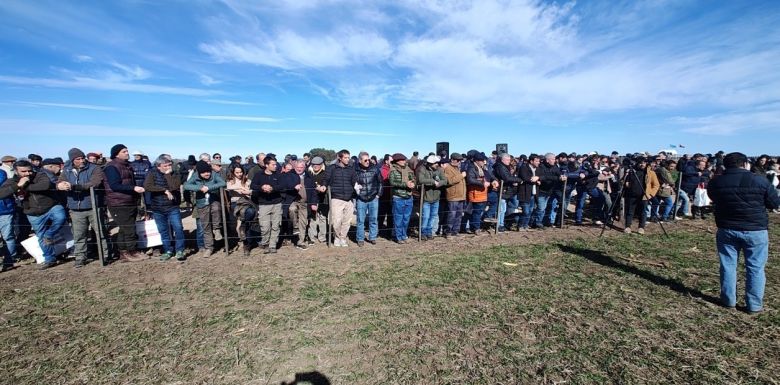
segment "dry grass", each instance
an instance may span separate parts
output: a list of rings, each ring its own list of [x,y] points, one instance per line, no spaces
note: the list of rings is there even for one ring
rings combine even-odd
[[[702,223],[670,226],[671,237],[631,235],[595,239],[593,230],[555,232],[531,243],[518,233],[469,242],[469,249],[439,239],[423,250],[350,248],[346,255],[311,250],[306,254],[283,254],[271,259],[231,257],[175,263],[148,262],[99,268],[96,263],[77,272],[65,265],[43,273],[26,266],[0,276],[0,360],[5,368],[1,384],[274,384],[291,380],[294,373],[318,370],[336,383],[399,384],[634,383],[776,383],[780,369],[780,315],[774,309],[756,317],[713,305],[718,292],[718,267],[713,236]],[[771,230],[772,249],[767,274],[766,303],[771,310],[780,300],[780,266],[775,262],[780,236],[776,218]]]

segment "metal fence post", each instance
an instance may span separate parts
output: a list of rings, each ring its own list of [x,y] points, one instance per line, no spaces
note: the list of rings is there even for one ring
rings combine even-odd
[[[100,260],[101,266],[105,266],[106,262],[107,256],[104,255],[104,251],[102,246],[103,242],[102,225],[100,220],[100,216],[98,212],[96,196],[94,189],[94,187],[90,187],[90,196],[92,204],[92,212],[95,225],[96,229],[93,229],[95,233],[97,244],[99,260]],[[105,244],[108,244],[107,240]]]
[[[503,195],[503,191],[504,181],[502,180],[500,181],[499,192],[498,207],[497,212],[496,225],[494,231],[494,235],[498,234],[499,225],[500,219],[499,221],[498,215],[500,215],[500,207],[502,203]],[[505,210],[504,217],[506,217],[506,210],[508,210],[508,205],[504,204],[505,206]],[[506,226],[506,223],[504,223],[504,226]]]
[[[425,189],[425,185],[420,185],[421,189],[420,198],[420,205],[418,217],[418,242],[421,242],[422,236],[422,215],[423,207],[425,203],[424,198]],[[413,195],[412,198],[413,200]]]
[[[326,227],[327,245],[330,249],[332,243],[331,237],[332,233],[331,227],[332,223],[331,217],[332,213],[331,196],[331,190],[328,186],[327,191],[328,213],[326,220]]]
[[[219,192],[220,196],[220,203],[222,218],[224,246],[226,256],[229,256],[230,252],[229,242],[228,235],[228,229],[227,225],[228,223],[226,215],[225,202],[225,193],[224,188],[220,188]]]

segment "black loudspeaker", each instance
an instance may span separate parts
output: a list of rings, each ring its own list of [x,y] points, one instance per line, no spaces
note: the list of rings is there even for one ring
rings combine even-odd
[[[504,143],[502,143],[496,145],[496,150],[499,155],[502,154],[508,153],[508,144]]]
[[[449,151],[449,142],[437,142],[436,145],[436,155],[439,156],[445,157],[449,157],[450,152]],[[446,155],[441,155],[444,153]]]

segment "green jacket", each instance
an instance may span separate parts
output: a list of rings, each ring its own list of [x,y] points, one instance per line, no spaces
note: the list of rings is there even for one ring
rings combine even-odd
[[[403,198],[408,198],[412,196],[412,189],[408,188],[406,184],[407,181],[415,182],[415,175],[411,168],[407,166],[402,168],[397,164],[393,164],[392,169],[389,175],[389,179],[392,190],[393,196],[397,196]]]
[[[440,200],[442,190],[448,183],[446,178],[441,168],[434,169],[430,169],[427,164],[421,165],[417,168],[417,175],[418,184],[425,187],[423,199],[426,202],[435,202]],[[439,187],[436,187],[435,182],[439,183]]]

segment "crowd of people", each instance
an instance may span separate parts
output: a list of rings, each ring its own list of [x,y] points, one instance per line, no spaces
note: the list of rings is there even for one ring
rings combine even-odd
[[[404,245],[413,231],[423,242],[438,237],[478,236],[488,231],[541,231],[562,225],[564,219],[574,225],[613,225],[619,221],[622,232],[643,234],[648,222],[706,218],[713,212],[706,191],[708,183],[725,172],[724,153],[675,157],[664,154],[578,154],[574,153],[513,155],[476,151],[407,156],[399,152],[378,157],[362,151],[354,156],[344,149],[327,161],[322,156],[258,154],[244,158],[237,155],[224,162],[220,153],[203,153],[176,164],[171,156],[163,153],[151,160],[139,151],[131,155],[125,145],[114,145],[107,160],[98,152],[86,154],[76,147],[68,151],[67,158],[45,158],[31,153],[27,158],[3,157],[0,169],[0,225],[4,271],[13,267],[21,252],[17,244],[34,232],[44,256],[42,270],[58,264],[54,245],[61,228],[69,223],[75,244],[70,254],[79,268],[94,258],[94,248],[108,259],[131,263],[149,258],[137,245],[136,220],[154,219],[163,243],[159,260],[187,260],[183,216],[189,207],[196,222],[194,242],[200,256],[206,258],[217,252],[217,245],[224,249],[238,249],[248,257],[254,247],[273,254],[285,244],[300,249],[331,242],[336,247],[375,245],[380,236]],[[778,195],[778,159],[763,155],[753,160],[751,172],[764,178]],[[108,224],[119,229],[114,237],[109,237]]]

